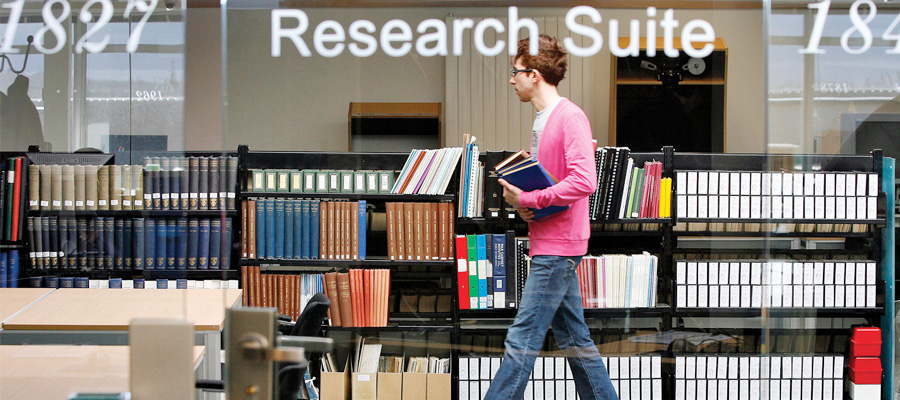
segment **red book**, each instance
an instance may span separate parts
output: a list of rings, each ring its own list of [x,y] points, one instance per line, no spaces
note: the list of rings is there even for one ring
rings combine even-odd
[[[457,269],[458,301],[459,309],[470,309],[469,284],[467,242],[466,235],[456,235],[455,239],[456,243],[456,259]]]
[[[22,165],[22,156],[15,159],[14,189],[13,194],[11,229],[11,234],[10,238],[13,242],[19,240],[18,236],[19,228],[19,218],[21,198]]]

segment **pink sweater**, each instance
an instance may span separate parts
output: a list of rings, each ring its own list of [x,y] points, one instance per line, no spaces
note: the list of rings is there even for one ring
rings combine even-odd
[[[569,209],[529,223],[530,255],[582,256],[586,254],[590,232],[588,211],[589,196],[596,190],[597,176],[590,124],[583,110],[564,97],[556,106],[550,115],[540,138],[538,150],[539,160],[546,170],[560,182],[546,189],[520,193],[520,206],[531,208],[542,208],[552,205],[570,205]]]

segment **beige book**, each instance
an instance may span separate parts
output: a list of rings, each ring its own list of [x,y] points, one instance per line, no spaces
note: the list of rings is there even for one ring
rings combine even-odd
[[[74,167],[75,203],[75,210],[85,210],[85,199],[86,189],[85,185],[86,181],[86,167],[83,165],[76,165]]]
[[[64,165],[62,168],[62,208],[65,210],[75,210],[75,176],[74,165]]]
[[[132,165],[121,165],[122,171],[121,179],[122,181],[122,210],[133,210],[133,201],[132,178]]]
[[[44,184],[39,187],[39,209],[44,210],[50,210],[51,192],[51,173],[52,169],[50,165],[40,165],[39,167],[40,181]]]
[[[51,165],[51,187],[50,200],[51,198],[50,206],[51,210],[62,210],[63,185],[62,178],[62,165]]]
[[[39,166],[34,164],[29,164],[29,210],[39,210],[40,194],[40,183]]]
[[[85,173],[84,191],[85,207],[86,210],[98,210],[98,189],[99,185],[98,180],[98,175],[100,168],[100,166],[90,165],[84,167]]]
[[[122,210],[122,196],[123,192],[122,183],[122,165],[113,165],[109,167],[109,180],[108,184],[109,202],[109,210]]]
[[[110,198],[109,186],[110,184],[110,166],[103,165],[99,168],[97,176],[98,176],[97,195],[97,210],[109,210],[110,208],[109,202]]]
[[[143,166],[139,165],[133,165],[131,169],[132,195],[133,200],[132,205],[134,210],[141,210],[145,208],[144,201],[143,174]]]

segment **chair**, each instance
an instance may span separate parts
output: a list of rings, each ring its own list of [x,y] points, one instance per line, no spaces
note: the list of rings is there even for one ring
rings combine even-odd
[[[304,354],[308,365],[286,364],[279,363],[276,367],[277,373],[276,379],[279,396],[279,400],[296,400],[303,384],[303,379],[308,367],[317,365],[322,353],[313,353],[307,350]],[[316,293],[309,301],[299,316],[297,321],[290,330],[290,335],[302,337],[319,336],[322,329],[323,322],[332,303],[324,293]]]
[[[307,337],[320,335],[322,326],[331,302],[324,293],[317,293],[308,302],[299,316],[297,322],[293,324],[286,324],[279,321],[278,331],[283,334],[287,333],[292,336]],[[276,382],[278,390],[278,400],[296,400],[304,382],[304,376],[310,363],[317,365],[322,353],[305,352],[306,363],[298,364],[276,363]],[[198,380],[195,385],[197,389],[217,391],[225,391],[223,380]]]

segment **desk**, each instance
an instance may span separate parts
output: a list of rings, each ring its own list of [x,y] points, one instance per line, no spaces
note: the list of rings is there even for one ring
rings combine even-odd
[[[208,347],[200,377],[221,380],[221,356],[222,342],[221,333],[224,326],[225,309],[236,306],[241,300],[241,289],[133,289],[58,289],[47,295],[18,314],[3,322],[0,332],[0,341],[4,344],[68,344],[127,345],[129,323],[134,318],[185,318],[194,324],[200,343]]]
[[[3,344],[0,348],[0,399],[65,399],[73,392],[118,392],[129,391],[130,351],[129,346],[85,346],[73,345],[9,346]],[[200,363],[204,354],[204,346],[195,346],[193,351],[195,369]]]
[[[14,315],[21,310],[29,306],[54,290],[49,288],[0,288],[0,323]]]

